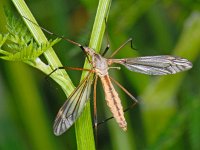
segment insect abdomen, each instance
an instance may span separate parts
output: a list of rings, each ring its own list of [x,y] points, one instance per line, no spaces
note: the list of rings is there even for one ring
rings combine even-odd
[[[113,86],[108,75],[107,75],[100,77],[102,82],[102,83],[105,95],[105,98],[107,102],[107,104],[110,109],[112,113],[114,118],[115,118],[120,127],[125,131],[127,130],[127,125],[126,121],[124,117],[123,107],[122,107],[120,99],[117,92],[116,91]]]

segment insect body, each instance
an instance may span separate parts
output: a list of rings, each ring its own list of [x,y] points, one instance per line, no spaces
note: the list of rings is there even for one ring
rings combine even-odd
[[[69,97],[59,111],[54,124],[54,134],[59,135],[65,132],[76,120],[80,115],[82,111],[89,96],[90,87],[92,83],[90,79],[92,75],[92,72],[96,73],[96,74],[101,80],[103,87],[107,104],[111,111],[116,121],[125,132],[127,129],[127,124],[125,119],[122,105],[119,97],[111,82],[111,79],[108,74],[109,66],[113,64],[113,63],[117,63],[123,65],[131,71],[137,72],[150,75],[161,75],[174,74],[178,72],[187,70],[192,67],[192,63],[186,59],[172,56],[168,55],[154,56],[138,57],[134,58],[114,59],[107,59],[102,56],[98,54],[92,49],[88,47],[84,47],[77,43],[73,42],[81,48],[87,55],[91,57],[90,62],[92,66],[92,70],[88,74],[87,76]],[[124,90],[133,100],[137,101],[130,93]]]
[[[122,47],[132,40],[132,39],[127,40],[125,43],[120,46],[117,50],[113,52],[110,59],[105,58],[99,54],[98,54],[92,49],[88,47],[84,47],[80,44],[51,32],[40,26],[39,26],[42,30],[50,34],[58,37],[75,45],[79,46],[86,55],[90,63],[92,67],[91,70],[79,68],[75,70],[84,70],[89,71],[88,75],[85,78],[77,87],[68,98],[60,109],[58,113],[53,126],[55,135],[60,135],[72,126],[83,110],[86,103],[89,98],[91,85],[93,80],[93,72],[100,78],[102,83],[105,95],[105,98],[110,109],[115,119],[121,128],[126,131],[127,129],[127,124],[125,119],[122,105],[119,97],[111,82],[111,79],[128,95],[136,102],[138,101],[121,85],[116,81],[110,77],[108,73],[109,67],[111,65],[114,63],[120,64],[124,66],[131,71],[151,75],[163,75],[174,74],[183,71],[185,71],[192,68],[192,63],[186,59],[178,57],[168,55],[154,56],[150,56],[131,58],[115,59],[111,59]],[[38,25],[22,15],[24,19],[28,20],[37,26]],[[91,59],[89,60],[89,56]]]
[[[124,115],[123,108],[121,104],[120,98],[119,98],[118,94],[114,88],[109,77],[108,70],[108,60],[100,55],[100,54],[95,53],[94,50],[93,50],[89,48],[85,48],[86,52],[88,52],[89,56],[90,54],[92,58],[92,64],[94,69],[96,73],[100,78],[102,83],[105,95],[105,98],[110,109],[113,115],[113,116],[116,120],[120,127],[124,130],[128,129],[127,128],[127,124]]]

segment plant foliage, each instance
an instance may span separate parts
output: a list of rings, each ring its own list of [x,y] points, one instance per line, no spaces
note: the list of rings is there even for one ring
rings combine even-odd
[[[60,41],[59,37],[54,40],[49,40],[48,42],[39,44],[35,41],[30,33],[22,21],[22,20],[16,18],[16,17],[9,15],[7,15],[7,27],[8,33],[4,34],[0,34],[0,58],[11,61],[21,61],[33,66],[36,66],[37,60],[37,58],[47,50],[54,45]]]

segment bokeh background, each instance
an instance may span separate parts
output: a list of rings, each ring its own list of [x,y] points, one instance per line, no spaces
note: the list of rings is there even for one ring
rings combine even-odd
[[[179,0],[175,1],[169,0],[116,0],[112,2],[108,19],[106,31],[108,35],[111,49],[106,56],[108,56],[125,41],[132,36],[135,50],[128,45],[116,55],[116,58],[169,54],[181,56],[193,62],[193,68],[187,72],[161,77],[154,77],[131,72],[122,67],[121,71],[115,70],[110,70],[110,74],[134,95],[139,100],[139,104],[124,114],[128,123],[128,131],[124,132],[120,129],[114,120],[109,121],[98,127],[98,149],[108,150],[109,149],[120,150],[149,149],[155,150],[162,149],[172,149],[181,150],[185,149],[198,150],[200,149],[200,82],[200,58],[199,54],[200,50],[200,3],[196,0]],[[76,143],[74,127],[70,128],[64,135],[57,137],[53,135],[52,127],[54,119],[59,108],[62,105],[66,98],[59,86],[52,81],[46,81],[43,73],[27,65],[17,62],[11,62],[0,60],[0,149],[5,150],[24,150],[28,149],[37,150],[42,150],[46,149],[53,150],[76,149]],[[27,4],[40,25],[57,34],[63,35],[84,45],[88,44],[96,12],[98,1],[78,0],[26,0]],[[62,41],[54,48],[63,65],[75,67],[82,67],[84,60],[84,56],[80,49],[69,43]],[[100,82],[98,82],[98,120],[100,121],[111,116],[104,99],[104,96]],[[0,5],[0,28],[1,32],[5,32],[5,19],[3,11],[4,6],[11,8],[16,15],[18,14],[10,0],[1,0]],[[132,104],[131,99],[118,88],[116,87],[125,108]],[[70,71],[68,72],[76,86],[79,82],[81,73],[76,71]],[[103,49],[107,46],[108,40],[105,38],[101,48]],[[55,38],[50,36],[46,34],[50,38]]]

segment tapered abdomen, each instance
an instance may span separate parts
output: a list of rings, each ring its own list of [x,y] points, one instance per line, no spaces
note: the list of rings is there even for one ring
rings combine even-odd
[[[125,131],[127,130],[127,125],[126,121],[124,117],[123,107],[122,107],[120,98],[119,98],[118,94],[114,88],[112,84],[108,75],[104,75],[106,76],[100,76],[102,83],[105,95],[105,97],[107,104],[111,111],[113,115],[113,116],[116,120],[120,127]]]

